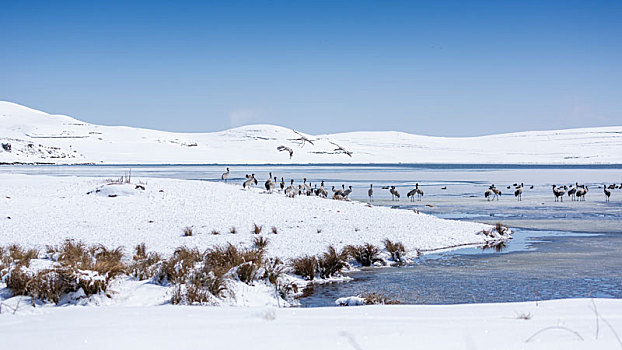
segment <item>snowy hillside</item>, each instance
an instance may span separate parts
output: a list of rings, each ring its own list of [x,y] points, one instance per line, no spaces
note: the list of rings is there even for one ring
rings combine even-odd
[[[321,254],[330,244],[339,249],[348,244],[370,243],[380,246],[385,238],[402,242],[410,254],[416,255],[416,249],[435,249],[463,244],[484,244],[491,239],[480,234],[483,229],[490,229],[490,225],[440,219],[433,216],[385,207],[368,206],[363,202],[330,200],[317,197],[300,196],[293,199],[277,192],[267,193],[259,188],[244,190],[238,185],[197,181],[145,178],[141,189],[134,184],[108,184],[104,179],[92,178],[56,177],[3,174],[0,179],[0,245],[18,244],[40,248],[61,243],[66,239],[75,239],[90,244],[103,244],[110,247],[123,246],[129,251],[138,244],[145,243],[149,248],[164,254],[170,254],[179,246],[207,248],[228,243],[251,245],[253,225],[258,225],[270,240],[268,255],[284,258],[293,258],[308,254]],[[195,233],[190,237],[185,237],[182,230],[189,225]],[[230,234],[232,226],[239,230],[237,234]],[[278,234],[272,231],[274,226]]]
[[[285,164],[316,163],[435,163],[540,164],[622,164],[622,126],[548,131],[536,131],[463,138],[430,137],[397,132],[356,132],[321,135],[308,135],[283,127],[268,125],[252,125],[211,133],[176,133],[118,126],[103,126],[86,123],[67,116],[53,115],[8,102],[0,102],[0,163],[47,163],[64,164],[85,163],[108,164],[262,164],[266,163]],[[293,151],[291,158],[288,150],[278,151],[278,146],[285,146]]]

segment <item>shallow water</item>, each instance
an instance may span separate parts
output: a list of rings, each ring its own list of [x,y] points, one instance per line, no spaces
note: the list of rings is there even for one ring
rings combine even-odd
[[[391,298],[407,304],[441,304],[509,302],[595,296],[593,297],[622,298],[622,275],[619,271],[620,263],[619,248],[622,239],[621,235],[565,234],[549,232],[519,231],[515,234],[522,242],[510,242],[508,252],[474,252],[475,248],[455,251],[433,256],[425,256],[417,260],[413,265],[396,268],[375,268],[349,273],[352,282],[315,285],[313,294],[300,300],[303,306],[332,306],[337,298],[369,292],[380,292]],[[527,241],[527,247],[522,246]]]
[[[366,200],[370,182],[374,184],[374,204],[405,208],[412,208],[444,218],[491,223],[500,222],[516,230],[515,237],[502,252],[469,248],[438,254],[422,256],[409,266],[365,269],[347,274],[355,280],[345,283],[315,285],[313,295],[300,300],[303,306],[332,306],[336,298],[368,292],[381,292],[404,303],[446,304],[482,302],[505,302],[593,296],[622,298],[622,194],[622,190],[612,190],[611,201],[606,204],[600,184],[622,184],[622,166],[500,166],[466,165],[387,165],[378,166],[315,165],[311,166],[231,166],[230,182],[241,184],[246,173],[255,173],[261,184],[268,177],[268,172],[287,181],[292,178],[298,183],[304,177],[314,185],[324,179],[327,186],[353,185],[352,200]],[[218,181],[225,167],[205,165],[187,166],[163,165],[156,166],[0,166],[0,173],[19,173],[64,176],[120,177],[131,170],[133,178],[156,177]],[[568,185],[576,182],[589,185],[590,191],[585,202],[575,202],[566,197],[563,202],[554,202],[551,185]],[[492,182],[505,193],[498,201],[486,201],[482,194]],[[425,193],[423,200],[411,202],[404,197],[417,182]],[[401,202],[391,201],[389,192],[380,188],[394,184],[402,194]],[[514,199],[512,183],[525,183],[523,202]]]

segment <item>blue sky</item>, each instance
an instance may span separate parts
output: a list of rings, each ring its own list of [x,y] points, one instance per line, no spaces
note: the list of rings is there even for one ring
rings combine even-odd
[[[174,131],[210,132],[250,123],[278,124],[312,133],[326,133],[360,130],[395,130],[438,136],[468,136],[526,130],[615,125],[622,125],[622,1],[182,1],[26,1],[0,0],[0,98],[52,113],[66,114],[89,122],[108,125],[126,125]]]

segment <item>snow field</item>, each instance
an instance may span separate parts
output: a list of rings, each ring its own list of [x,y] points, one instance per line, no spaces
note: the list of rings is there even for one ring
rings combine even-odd
[[[176,133],[119,126],[103,126],[91,124],[66,116],[49,114],[12,103],[0,101],[0,143],[11,145],[11,151],[5,151],[0,146],[0,163],[29,163],[76,164],[90,163],[101,164],[286,164],[331,163],[386,164],[390,163],[515,164],[622,164],[622,126],[545,131],[532,131],[476,137],[432,137],[392,131],[359,132],[319,135],[309,135],[287,128],[271,125],[251,125],[213,133]],[[294,151],[291,160],[288,152],[278,152],[278,146],[288,147]],[[314,143],[303,141],[303,136]]]

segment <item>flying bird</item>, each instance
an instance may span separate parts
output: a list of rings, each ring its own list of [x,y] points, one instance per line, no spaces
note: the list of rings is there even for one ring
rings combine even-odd
[[[293,132],[300,136],[300,137],[295,139],[291,139],[291,140],[296,141],[300,141],[301,143],[301,147],[304,147],[305,143],[309,143],[312,145],[314,145],[313,141],[308,138],[297,131],[292,129]]]
[[[290,148],[286,146],[281,145],[277,147],[278,152],[285,151],[289,152],[289,155],[290,159],[292,158],[293,154],[293,150]]]
[[[336,152],[340,152],[346,154],[351,157],[352,157],[352,152],[351,152],[335,143],[331,141],[328,142],[330,143],[337,147],[337,148],[333,150]]]

